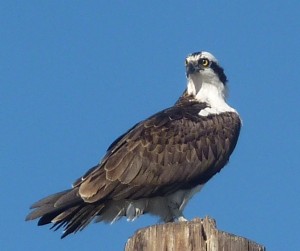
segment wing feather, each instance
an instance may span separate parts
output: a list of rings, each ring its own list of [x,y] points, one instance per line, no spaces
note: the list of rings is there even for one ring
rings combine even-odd
[[[126,133],[120,137],[109,147],[106,155],[98,166],[86,174],[83,179],[79,179],[74,185],[79,187],[79,193],[84,200],[90,202],[99,201],[107,199],[136,199],[145,196],[154,196],[159,192],[167,193],[179,187],[204,183],[225,165],[235,145],[240,127],[240,122],[237,114],[218,116],[199,117],[198,114],[203,105],[192,104],[187,107],[174,107],[163,111],[137,124]],[[216,126],[219,122],[221,126]]]

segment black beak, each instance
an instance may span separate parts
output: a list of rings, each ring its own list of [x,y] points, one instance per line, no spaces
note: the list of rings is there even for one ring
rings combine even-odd
[[[193,74],[200,71],[200,67],[199,66],[194,64],[191,62],[187,64],[186,67],[186,74],[187,78],[190,74]]]

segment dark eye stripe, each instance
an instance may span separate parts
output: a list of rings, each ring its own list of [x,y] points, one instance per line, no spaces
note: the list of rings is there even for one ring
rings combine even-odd
[[[224,72],[224,69],[221,67],[216,63],[212,61],[210,66],[212,70],[216,73],[223,84],[226,84],[227,80],[227,78]]]

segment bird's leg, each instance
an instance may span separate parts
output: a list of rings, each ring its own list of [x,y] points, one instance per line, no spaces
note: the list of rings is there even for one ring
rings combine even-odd
[[[179,216],[177,220],[179,221],[177,222],[184,222],[189,221],[183,216]]]
[[[172,221],[175,222],[173,221],[181,222],[188,221],[183,215],[183,213],[181,209],[180,211],[180,206],[176,203],[173,203],[169,204],[169,206],[170,212],[172,216]]]

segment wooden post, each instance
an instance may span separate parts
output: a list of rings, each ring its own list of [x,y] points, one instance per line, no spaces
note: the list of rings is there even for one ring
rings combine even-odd
[[[265,247],[245,238],[233,235],[216,229],[216,224],[215,220],[205,216],[204,220],[197,218],[191,221],[174,223],[160,224],[138,230],[127,242],[125,247],[125,251],[199,251],[265,251]]]

